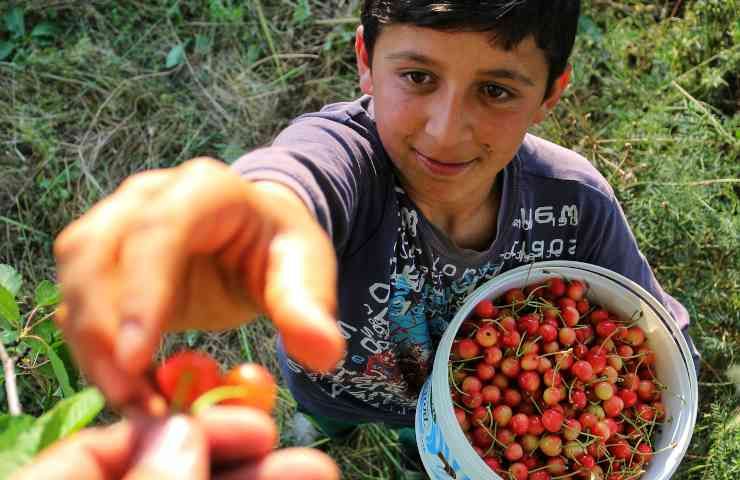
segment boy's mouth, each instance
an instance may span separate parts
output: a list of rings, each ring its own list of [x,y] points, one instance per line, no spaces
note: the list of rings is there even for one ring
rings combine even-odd
[[[466,162],[459,162],[457,163],[440,161],[426,156],[415,150],[414,153],[418,162],[422,164],[426,169],[436,175],[451,176],[457,175],[468,169],[475,161],[474,159]]]

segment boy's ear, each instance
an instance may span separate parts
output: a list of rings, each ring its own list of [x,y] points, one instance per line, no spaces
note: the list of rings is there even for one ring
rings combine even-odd
[[[356,56],[360,87],[362,92],[368,95],[372,95],[373,91],[371,68],[369,60],[369,56],[365,44],[363,26],[359,25],[356,30],[355,47]]]
[[[543,101],[533,120],[533,124],[540,123],[546,118],[548,113],[556,106],[567,87],[569,85],[572,71],[572,67],[569,63],[565,70],[554,82],[550,94]]]

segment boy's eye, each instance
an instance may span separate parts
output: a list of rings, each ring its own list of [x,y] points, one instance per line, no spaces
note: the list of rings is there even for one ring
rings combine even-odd
[[[508,99],[513,96],[508,90],[497,85],[493,84],[488,84],[483,86],[483,94],[491,99],[500,100]]]
[[[431,82],[431,75],[420,71],[412,71],[408,72],[404,72],[402,76],[407,80],[414,84],[421,85],[427,84]]]

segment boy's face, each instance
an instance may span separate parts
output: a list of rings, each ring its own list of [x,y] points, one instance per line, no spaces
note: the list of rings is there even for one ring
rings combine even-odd
[[[549,69],[544,53],[530,36],[508,51],[490,42],[490,34],[473,32],[446,32],[400,24],[384,26],[375,44],[372,66],[368,64],[368,57],[359,27],[356,43],[361,88],[364,93],[373,95],[376,121],[381,139],[392,160],[401,173],[406,187],[426,198],[444,202],[462,200],[476,193],[487,195],[496,176],[513,158],[530,126],[541,121],[557,102],[568,81],[568,72],[556,81],[549,98],[544,98]]]

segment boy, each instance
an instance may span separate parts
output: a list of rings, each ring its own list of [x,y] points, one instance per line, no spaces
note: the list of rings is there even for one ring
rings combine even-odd
[[[537,260],[558,259],[590,262],[626,275],[660,298],[682,328],[688,325],[687,311],[661,289],[636,244],[611,188],[585,158],[526,132],[554,108],[570,79],[568,62],[578,22],[579,0],[399,2],[366,0],[355,44],[362,97],[356,101],[329,105],[320,112],[301,116],[278,136],[272,146],[246,154],[230,171],[213,161],[195,161],[179,168],[138,175],[61,235],[56,247],[68,311],[59,319],[83,367],[115,404],[139,400],[150,392],[143,377],[161,331],[188,328],[219,329],[238,325],[257,312],[266,312],[281,331],[280,357],[282,370],[299,405],[331,427],[332,421],[380,422],[399,427],[412,426],[418,390],[429,373],[434,347],[462,301],[480,284],[503,271]]]

